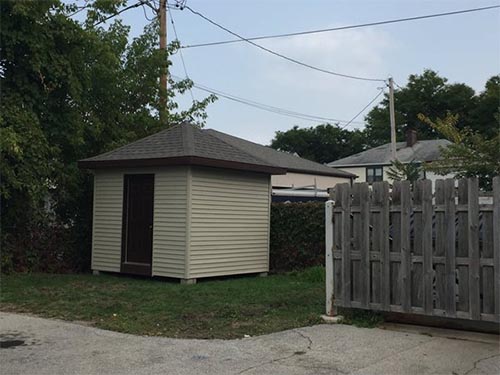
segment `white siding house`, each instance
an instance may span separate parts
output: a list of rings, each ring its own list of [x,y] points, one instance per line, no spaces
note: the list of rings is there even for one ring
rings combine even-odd
[[[387,173],[391,167],[391,144],[389,143],[378,147],[372,148],[356,154],[328,163],[327,165],[353,174],[357,176],[354,182],[364,182],[385,181],[392,182]],[[450,142],[444,139],[432,140],[418,140],[414,131],[411,130],[407,132],[407,138],[405,142],[396,142],[396,157],[400,162],[407,163],[415,162],[423,165],[431,163],[439,159],[443,148],[448,146]],[[422,177],[434,181],[439,178],[451,178],[451,175],[444,176],[438,175],[433,172],[423,171]]]

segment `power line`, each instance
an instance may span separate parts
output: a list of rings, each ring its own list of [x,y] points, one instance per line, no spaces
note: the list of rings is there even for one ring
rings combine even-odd
[[[277,110],[264,106],[241,100],[235,97],[225,95],[220,92],[210,90],[203,88],[198,85],[193,86],[198,89],[206,92],[211,93],[229,100],[233,101],[262,110],[266,111],[280,115],[299,119],[314,122],[320,122],[324,121],[329,122],[339,122],[334,119],[327,120],[314,117],[309,117],[305,115],[296,114],[288,112],[288,110]]]
[[[277,114],[285,116],[297,118],[310,121],[317,122],[325,121],[333,123],[345,123],[349,121],[307,114],[289,110],[284,108],[277,107],[254,101],[240,97],[218,90],[207,87],[197,83],[193,82],[193,87],[206,92],[217,95],[226,99],[233,101],[256,108]],[[172,74],[172,78],[178,79],[182,79],[173,75]],[[363,122],[358,122],[350,121],[359,124],[363,124]]]
[[[370,78],[351,75],[338,73],[336,72],[317,67],[303,62],[287,56],[272,50],[254,42],[232,31],[212,20],[200,13],[192,9],[188,6],[184,6],[185,9],[187,9],[194,14],[197,15],[213,25],[250,44],[264,51],[286,60],[295,64],[299,65],[324,73],[336,76],[358,80],[377,82],[385,82],[385,79]]]
[[[376,96],[361,110],[349,121],[343,126],[341,127],[344,128],[348,126],[360,115],[372,104],[377,100],[377,99],[384,91],[383,87]]]
[[[70,18],[83,11],[89,8],[90,6],[90,4],[87,4],[80,7],[77,7],[77,10],[72,13],[67,15],[68,18]]]
[[[266,39],[280,38],[294,36],[322,33],[344,30],[375,26],[419,20],[454,15],[489,10],[497,8],[500,8],[500,5],[493,5],[495,6],[490,6],[478,8],[474,8],[435,14],[403,18],[367,23],[331,28],[320,29],[305,31],[259,36],[246,38],[247,41],[261,40]],[[229,40],[195,44],[183,46],[180,48],[193,48],[209,46],[229,44],[242,42],[243,40],[241,38]]]
[[[147,4],[147,1],[143,0],[140,0],[140,1],[122,9],[117,12],[116,12],[105,18],[96,22],[91,26],[94,27],[109,20],[109,19],[113,18],[122,13],[126,11],[131,9],[136,8],[142,5]]]
[[[156,18],[156,16],[152,18],[150,18],[147,14],[146,9],[144,4],[140,4],[142,5],[142,7],[144,14],[145,18],[150,22],[154,21]]]
[[[140,6],[146,6],[150,7],[153,11],[158,12],[158,10],[154,6],[150,4],[150,1],[146,0],[141,0],[114,13],[103,19],[96,22],[91,26],[94,27],[111,19],[128,10],[139,7]],[[170,6],[167,6],[168,9],[175,10],[179,10],[179,8]],[[149,20],[150,20],[147,16],[145,17]],[[156,4],[154,0],[153,1],[153,3]]]
[[[185,62],[182,51],[183,50],[179,49],[179,52],[184,72],[187,79],[190,79],[187,70]],[[168,12],[169,15],[176,40],[179,41],[179,39],[176,28],[174,19],[172,13],[173,12]],[[190,86],[189,90],[192,101],[195,102],[195,99],[192,91]]]

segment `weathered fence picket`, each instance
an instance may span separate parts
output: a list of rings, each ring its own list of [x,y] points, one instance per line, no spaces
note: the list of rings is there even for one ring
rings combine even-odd
[[[500,178],[496,177],[498,178],[493,179],[493,213],[492,217],[493,223],[492,227],[493,227],[493,252],[494,280],[494,294],[495,298],[494,305],[494,313],[498,322],[500,314],[500,300],[499,296],[500,292],[500,223]]]
[[[420,191],[421,198],[422,218],[422,242],[423,264],[423,280],[424,310],[424,314],[432,314],[433,308],[433,284],[432,286],[434,272],[433,269],[433,249],[432,222],[433,216],[432,193],[432,182],[429,180],[422,180],[417,182],[417,186]]]
[[[468,239],[469,257],[470,261],[469,266],[469,307],[471,319],[476,320],[480,320],[480,284],[479,280],[480,274],[479,270],[480,266],[479,257],[479,223],[478,184],[477,179],[472,179],[468,181]]]
[[[342,184],[336,186],[326,207],[326,228],[327,314],[334,314],[337,306],[440,316],[455,318],[500,322],[500,176],[493,179],[493,203],[480,204],[478,182],[476,178],[457,180],[437,180],[433,197],[431,180],[419,180],[411,186],[408,181],[394,182],[391,190],[387,182],[376,182],[371,187],[368,183]]]

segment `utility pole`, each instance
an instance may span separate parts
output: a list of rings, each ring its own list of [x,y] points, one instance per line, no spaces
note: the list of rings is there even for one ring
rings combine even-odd
[[[389,77],[388,81],[389,85],[389,107],[390,115],[391,137],[391,157],[392,161],[396,161],[396,127],[395,120],[394,97],[394,82],[392,77]]]
[[[163,125],[167,125],[167,117],[168,113],[167,106],[168,101],[167,90],[167,58],[166,56],[164,64],[161,68],[160,83],[160,98],[159,109],[160,121]],[[167,0],[159,0],[159,6],[158,13],[160,25],[160,33],[159,38],[160,50],[164,51],[165,57],[167,54],[166,52],[167,48]]]

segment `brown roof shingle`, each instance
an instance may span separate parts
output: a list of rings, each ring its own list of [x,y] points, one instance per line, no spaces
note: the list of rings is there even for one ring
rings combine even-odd
[[[354,177],[351,174],[285,153],[210,129],[203,130],[186,123],[162,131],[109,152],[79,161],[79,167],[92,169],[116,167],[134,167],[172,165],[200,165],[253,171],[274,174],[283,174],[289,171],[347,177]]]

